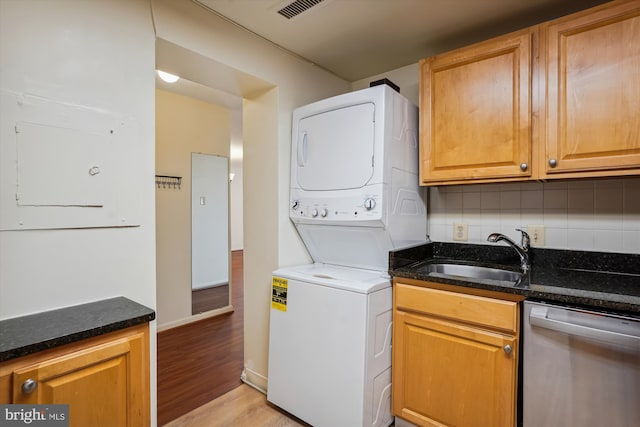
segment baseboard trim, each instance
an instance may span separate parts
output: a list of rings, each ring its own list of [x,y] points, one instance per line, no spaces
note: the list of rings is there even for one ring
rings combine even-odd
[[[242,382],[261,392],[266,395],[267,393],[268,378],[250,369],[245,367],[241,375]]]
[[[161,332],[181,326],[216,316],[234,311],[233,306],[229,305],[220,309],[213,310],[208,312],[190,316],[186,318],[180,319],[167,323],[157,326],[157,332]]]

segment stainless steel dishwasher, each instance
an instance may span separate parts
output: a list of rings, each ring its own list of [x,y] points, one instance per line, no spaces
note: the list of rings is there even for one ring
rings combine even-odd
[[[534,302],[525,301],[523,337],[523,427],[627,427],[640,427],[640,319]]]

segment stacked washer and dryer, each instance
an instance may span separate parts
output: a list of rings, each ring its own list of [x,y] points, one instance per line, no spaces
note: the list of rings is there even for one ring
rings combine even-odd
[[[423,193],[418,184],[417,107],[387,85],[379,85],[312,103],[294,110],[292,128],[290,217],[315,263],[279,269],[273,272],[273,286],[269,344],[268,401],[316,427],[388,426],[394,421],[391,412],[391,348],[392,292],[388,269],[388,251],[426,242],[426,215]]]

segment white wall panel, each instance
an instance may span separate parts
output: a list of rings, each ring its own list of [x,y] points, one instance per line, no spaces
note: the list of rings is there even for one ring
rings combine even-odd
[[[133,227],[122,227],[0,231],[0,320],[121,295],[155,309],[155,214],[154,191],[154,35],[148,0],[98,0],[92,1],[58,0],[54,1],[22,0],[18,1],[0,1],[0,91],[70,108],[67,128],[76,129],[80,111],[89,111],[116,119],[114,126],[122,143],[121,150],[108,144],[104,154],[112,161],[109,172],[127,184],[118,187],[114,209],[119,212],[137,212]],[[4,157],[15,144],[15,118],[5,114],[0,114],[0,155]],[[152,422],[155,426],[155,389],[156,367],[155,322],[151,323],[151,392]],[[65,165],[69,155],[67,147],[42,153],[54,164]],[[0,170],[0,188],[4,191],[15,176],[3,166]],[[47,180],[50,170],[31,171],[32,178]],[[56,220],[74,223],[78,217],[64,212]],[[58,125],[66,119],[61,115],[49,125]],[[105,186],[105,202],[113,196]],[[7,214],[5,205],[0,205],[0,216]]]

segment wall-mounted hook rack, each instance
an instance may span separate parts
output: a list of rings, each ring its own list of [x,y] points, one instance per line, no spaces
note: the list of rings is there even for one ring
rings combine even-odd
[[[181,183],[182,177],[175,176],[159,175],[155,175],[155,182],[158,189],[160,188],[181,189]]]

